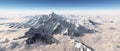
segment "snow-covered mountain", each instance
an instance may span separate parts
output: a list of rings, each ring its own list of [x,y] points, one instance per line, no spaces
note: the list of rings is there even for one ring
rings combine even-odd
[[[11,29],[12,28],[30,28],[29,31],[27,31],[24,35],[24,36],[18,38],[18,39],[25,38],[29,38],[26,40],[26,44],[31,44],[35,43],[39,41],[46,44],[57,43],[55,42],[60,40],[57,40],[52,36],[57,34],[66,35],[71,39],[71,38],[73,39],[74,37],[78,37],[82,36],[86,33],[93,33],[96,31],[92,29],[89,29],[84,26],[83,25],[84,24],[89,22],[89,26],[90,25],[96,26],[98,23],[93,22],[93,21],[88,19],[87,21],[83,20],[81,21],[84,21],[82,25],[80,25],[82,24],[77,24],[76,25],[75,20],[66,18],[65,19],[63,15],[63,17],[54,13],[53,11],[51,14],[47,15],[40,15],[36,16],[25,22],[21,23],[12,23],[9,25]],[[87,47],[79,47],[81,48],[86,48],[87,50]],[[82,49],[84,50],[86,49]]]
[[[37,35],[38,33],[38,36],[45,36],[45,37],[49,36],[53,36],[54,34],[58,34],[67,35],[71,37],[76,37],[83,36],[85,32],[86,33],[92,33],[96,30],[92,30],[80,25],[81,24],[76,24],[69,22],[68,22],[64,19],[60,17],[53,12],[54,13],[47,15],[43,15],[45,16],[41,17],[38,19],[34,21],[35,20],[29,20],[33,22],[28,22],[32,24],[30,25],[32,25],[29,31],[25,33],[26,34],[22,37],[32,38],[32,37]],[[32,43],[34,42],[31,40],[29,41],[31,42],[27,42],[31,44]],[[49,37],[48,39],[50,39]]]
[[[90,51],[106,51],[110,50],[114,51],[118,51],[119,45],[119,26],[118,22],[120,21],[119,17],[108,17],[96,16],[94,17],[90,16],[72,15],[63,15],[57,14],[53,12],[51,14],[41,15],[30,16],[22,17],[13,17],[8,19],[0,20],[0,51],[54,51]],[[114,46],[111,45],[115,44],[114,45]],[[113,33],[114,32],[116,33]],[[103,49],[104,48],[106,49]]]

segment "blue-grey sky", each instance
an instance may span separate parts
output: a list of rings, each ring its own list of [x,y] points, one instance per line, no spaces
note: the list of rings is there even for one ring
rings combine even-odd
[[[0,10],[120,10],[120,0],[0,0]]]

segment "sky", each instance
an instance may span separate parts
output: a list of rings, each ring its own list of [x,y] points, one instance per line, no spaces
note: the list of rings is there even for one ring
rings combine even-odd
[[[3,14],[5,12],[6,14],[6,12],[10,13],[15,12],[13,13],[20,12],[32,12],[47,11],[69,11],[67,12],[74,11],[89,12],[93,12],[91,11],[98,12],[103,12],[101,11],[105,12],[103,11],[110,12],[119,12],[120,10],[120,0],[0,0],[0,10]]]

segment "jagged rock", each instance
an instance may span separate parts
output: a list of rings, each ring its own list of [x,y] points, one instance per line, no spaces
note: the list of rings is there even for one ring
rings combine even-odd
[[[81,51],[95,51],[93,49],[89,47],[82,43],[76,42],[74,45],[74,47],[79,49]]]
[[[74,44],[72,45],[80,51],[95,51],[95,50],[88,46],[83,43],[80,42],[74,39],[70,39],[72,38],[68,39],[71,41],[69,42]]]
[[[88,21],[93,25],[100,25],[100,23],[95,22],[91,20]]]
[[[40,41],[46,44],[49,44],[54,43],[52,39],[53,37],[49,35],[44,34],[46,35],[44,35],[40,34],[34,34],[34,36],[30,38],[29,37],[26,41],[27,44],[32,44],[38,41]]]

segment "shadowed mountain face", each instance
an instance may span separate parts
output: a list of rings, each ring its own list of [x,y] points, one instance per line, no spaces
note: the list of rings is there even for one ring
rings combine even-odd
[[[74,37],[79,37],[84,35],[84,33],[92,33],[95,31],[93,30],[87,29],[87,28],[78,24],[79,25],[73,24],[75,23],[68,22],[63,18],[58,15],[57,15],[53,12],[52,14],[46,15],[41,15],[44,17],[38,17],[38,19],[36,20],[34,19],[29,21],[29,22],[35,20],[35,22],[30,24],[32,24],[32,26],[29,30],[29,31],[25,33],[25,35],[21,38],[29,38],[26,40],[27,44],[32,44],[38,41],[42,41],[41,42],[49,44],[54,43],[54,42],[53,38],[54,39],[53,35],[58,34],[69,35],[67,36]]]

